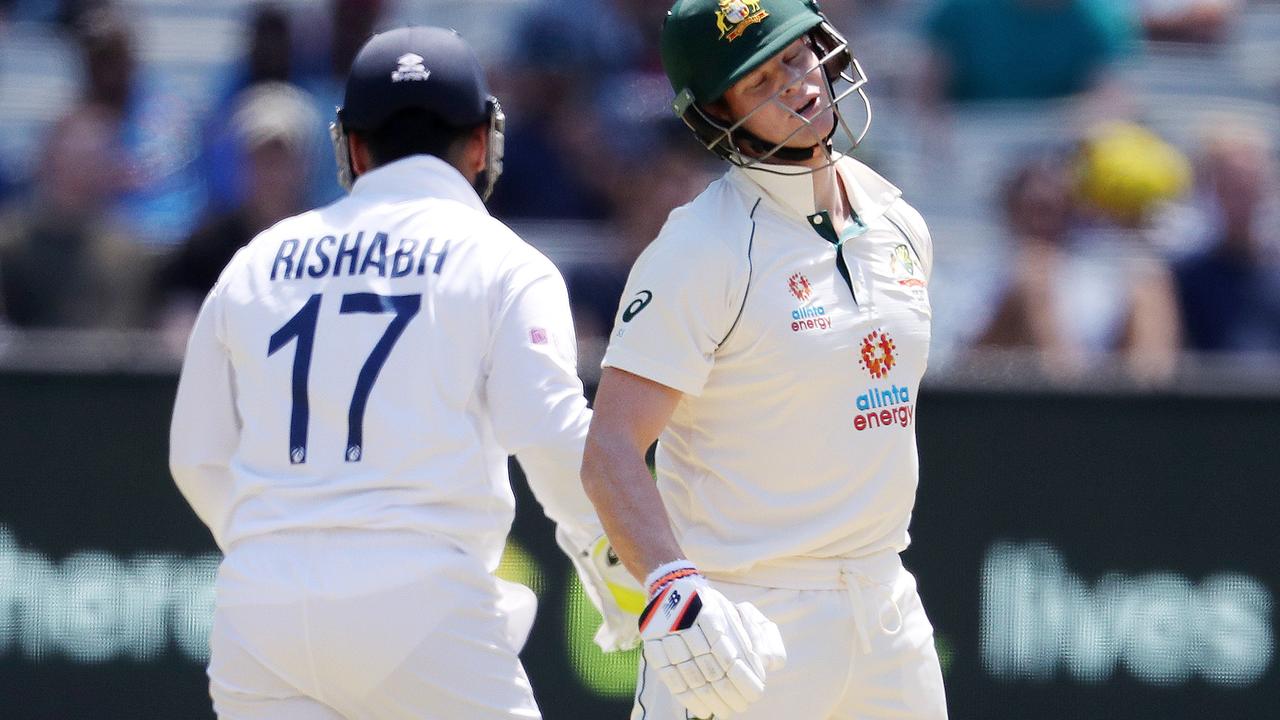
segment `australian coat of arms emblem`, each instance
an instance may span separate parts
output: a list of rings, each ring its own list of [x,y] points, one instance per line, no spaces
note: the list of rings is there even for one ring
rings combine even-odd
[[[770,15],[761,6],[761,0],[719,0],[719,7],[716,13],[717,25],[720,31],[720,38],[731,42],[741,36],[749,26],[760,22]]]

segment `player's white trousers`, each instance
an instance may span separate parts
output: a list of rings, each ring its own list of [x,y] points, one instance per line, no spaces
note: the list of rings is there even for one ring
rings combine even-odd
[[[481,720],[536,719],[540,716],[518,654],[531,627],[535,600],[530,590],[495,579],[476,558],[433,536],[400,531],[328,530],[281,533],[248,539],[233,545],[220,567],[216,583],[216,607],[211,637],[210,692],[220,720],[409,720]]]
[[[917,592],[915,579],[902,565],[897,553],[888,552],[860,559],[795,559],[756,568],[741,576],[708,575],[712,585],[734,602],[750,601],[779,626],[788,656],[784,670],[768,673],[764,695],[745,712],[733,715],[734,720],[945,720],[947,714],[941,671],[931,627]],[[687,720],[686,712],[642,661],[632,720]]]

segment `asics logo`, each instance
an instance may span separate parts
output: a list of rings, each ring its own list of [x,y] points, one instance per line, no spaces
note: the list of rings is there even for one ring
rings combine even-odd
[[[641,311],[649,304],[653,296],[652,292],[645,290],[638,292],[636,298],[623,310],[622,319],[624,323],[629,322]]]

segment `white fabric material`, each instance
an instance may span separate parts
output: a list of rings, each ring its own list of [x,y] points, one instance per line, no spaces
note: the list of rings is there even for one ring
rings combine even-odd
[[[866,559],[799,560],[793,569],[777,562],[764,580],[784,582],[788,587],[764,586],[751,574],[736,576],[747,584],[714,577],[710,582],[732,602],[752,604],[777,624],[789,658],[785,667],[770,673],[762,697],[743,712],[734,715],[735,720],[775,720],[780,717],[813,720],[946,720],[947,714],[940,664],[934,645],[933,630],[921,604],[913,577],[902,566],[895,553],[883,553]],[[685,709],[661,681],[656,668],[644,664],[641,669],[631,720],[686,720]]]
[[[210,686],[216,712],[224,720],[431,719],[515,720],[540,718],[518,654],[531,626],[536,601],[529,589],[493,578],[475,557],[440,539],[413,532],[326,530],[276,533],[236,543],[220,567],[216,583],[217,605],[211,637]]]
[[[927,291],[932,258],[932,242],[921,218],[887,181],[849,157],[835,167],[865,231],[846,240],[841,248],[858,296],[856,303],[837,268],[837,246],[817,233],[808,216],[815,209],[811,175],[785,177],[734,167],[690,204],[676,210],[632,269],[603,365],[640,375],[685,393],[660,439],[657,454],[658,485],[682,550],[704,573],[740,571],[781,558],[858,556],[905,549],[918,476],[914,406],[928,358],[931,311]]]
[[[414,156],[362,174],[348,198],[283,221],[259,235],[233,259],[206,300],[190,340],[177,397],[171,435],[171,468],[178,486],[224,550],[240,540],[278,531],[314,528],[367,528],[412,530],[445,535],[496,569],[513,516],[514,501],[507,473],[507,455],[516,455],[547,514],[585,544],[598,520],[579,483],[578,470],[590,416],[576,372],[576,345],[564,281],[550,261],[489,215],[465,179],[453,167],[431,156]],[[402,308],[343,308],[349,297],[362,294],[417,297],[414,314]],[[366,390],[362,421],[351,420],[361,377],[380,352],[383,365]],[[299,351],[313,337],[309,368],[299,375]],[[309,401],[309,420],[298,424],[298,395]],[[306,429],[305,451],[290,438],[297,425]],[[349,448],[353,426],[364,430],[360,447]],[[388,350],[385,346],[397,321],[404,326]],[[303,308],[318,295],[320,305],[309,318]],[[271,337],[281,341],[273,354],[268,352]]]

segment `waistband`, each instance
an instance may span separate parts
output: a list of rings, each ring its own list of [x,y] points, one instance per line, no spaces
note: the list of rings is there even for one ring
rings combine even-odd
[[[761,587],[800,590],[842,589],[848,587],[851,580],[880,585],[891,584],[903,568],[900,556],[896,551],[890,549],[866,556],[826,558],[796,557],[776,559],[759,563],[741,571],[729,572],[709,572],[704,574],[711,580]]]
[[[387,528],[339,527],[316,528],[315,527],[281,529],[241,537],[230,543],[226,549],[225,555],[242,552],[248,548],[261,547],[319,549],[330,543],[337,543],[344,547],[395,546],[427,546],[447,547],[464,553],[468,550],[458,541],[442,534],[414,529]]]

